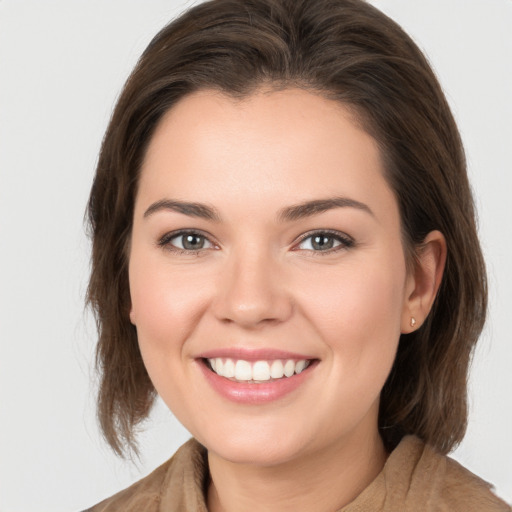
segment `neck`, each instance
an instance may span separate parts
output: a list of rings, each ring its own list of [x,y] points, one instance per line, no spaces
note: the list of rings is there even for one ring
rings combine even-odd
[[[384,465],[387,455],[378,431],[372,435],[338,442],[325,448],[320,452],[310,453],[281,464],[270,466],[231,463],[209,452],[209,466],[212,480],[208,492],[208,511],[213,512],[237,512],[241,510],[250,510],[254,512],[292,511],[297,512],[306,511],[331,512],[339,509],[351,502],[368,486],[381,470]]]

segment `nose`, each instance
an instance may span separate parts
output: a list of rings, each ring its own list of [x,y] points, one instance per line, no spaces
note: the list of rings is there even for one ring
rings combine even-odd
[[[277,324],[285,321],[292,315],[293,304],[285,283],[284,274],[277,261],[269,254],[265,254],[260,251],[245,251],[241,254],[233,255],[225,261],[225,265],[218,277],[218,285],[213,306],[215,316],[222,322],[235,324],[247,329],[253,329],[268,324]]]

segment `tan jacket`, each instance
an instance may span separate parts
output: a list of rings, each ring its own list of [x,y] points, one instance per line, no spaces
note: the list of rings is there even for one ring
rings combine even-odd
[[[382,471],[370,485],[352,502],[337,512],[478,512],[511,512],[512,508],[493,494],[488,484],[448,457],[440,455],[416,437],[407,436],[390,455]],[[172,458],[146,477],[124,490],[83,512],[206,512],[205,493],[208,477],[206,449],[193,439],[183,445]]]

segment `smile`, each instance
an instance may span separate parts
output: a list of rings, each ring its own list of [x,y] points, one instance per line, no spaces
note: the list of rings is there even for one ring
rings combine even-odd
[[[274,360],[260,360],[251,362],[241,359],[221,358],[219,357],[206,359],[213,372],[220,376],[240,382],[263,383],[285,378],[289,378],[300,373],[308,367],[311,361],[302,359],[297,361],[292,359],[282,360],[278,359]]]
[[[306,383],[312,379],[320,363],[319,359],[297,354],[275,350],[264,350],[252,351],[232,349],[228,350],[216,350],[196,358],[197,366],[203,375],[210,388],[223,398],[239,404],[255,405],[273,402],[286,396],[307,385]]]

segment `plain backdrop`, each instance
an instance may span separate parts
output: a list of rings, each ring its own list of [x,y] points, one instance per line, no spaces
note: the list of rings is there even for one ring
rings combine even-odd
[[[89,245],[83,226],[84,211],[102,136],[118,93],[133,65],[154,34],[168,21],[195,2],[176,0],[0,0],[0,512],[78,511],[129,485],[168,458],[189,435],[159,402],[141,435],[142,459],[136,466],[116,459],[102,441],[95,421],[93,356],[96,331],[91,316],[83,310],[88,271]],[[512,0],[374,0],[374,4],[400,23],[428,55],[444,87],[460,127],[467,151],[470,176],[476,194],[482,242],[488,264],[491,302],[489,320],[476,355],[471,378],[471,415],[466,439],[453,456],[483,478],[494,483],[500,496],[512,502],[512,345],[509,328],[512,317],[512,166]]]

